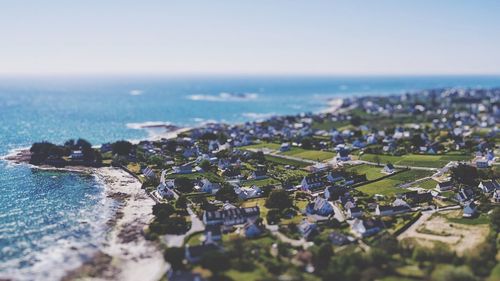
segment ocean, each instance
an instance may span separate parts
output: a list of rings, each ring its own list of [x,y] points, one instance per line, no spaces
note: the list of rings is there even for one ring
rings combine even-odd
[[[107,142],[123,139],[135,140],[147,137],[151,132],[140,129],[141,124],[160,123],[188,126],[194,126],[211,121],[235,123],[262,119],[277,114],[294,114],[304,112],[316,112],[326,108],[329,98],[359,95],[388,95],[433,88],[454,87],[468,87],[479,88],[500,87],[500,77],[474,76],[390,77],[149,77],[124,77],[0,77],[0,155],[4,155],[13,149],[29,146],[32,142],[44,140],[59,143],[69,139],[84,138],[96,145]],[[103,234],[111,209],[108,200],[104,197],[102,185],[94,177],[65,172],[53,172],[36,170],[26,165],[14,165],[0,160],[0,277],[9,277],[21,280],[54,280],[60,278],[66,269],[78,266],[104,239]]]

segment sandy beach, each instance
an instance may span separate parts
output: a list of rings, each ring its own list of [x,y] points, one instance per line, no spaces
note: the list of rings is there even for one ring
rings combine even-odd
[[[325,109],[320,112],[322,113],[334,113],[338,111],[341,107],[343,103],[343,99],[341,98],[336,98],[334,99],[330,99],[328,102],[328,108]]]
[[[94,258],[75,270],[70,271],[63,280],[133,280],[158,281],[168,269],[168,265],[164,260],[161,251],[155,242],[147,241],[142,234],[144,229],[153,217],[152,212],[152,207],[155,203],[141,187],[140,182],[128,173],[118,168],[105,167],[92,170],[93,174],[105,184],[107,196],[116,200],[118,204],[115,216],[108,223],[111,227],[107,234],[106,241]]]

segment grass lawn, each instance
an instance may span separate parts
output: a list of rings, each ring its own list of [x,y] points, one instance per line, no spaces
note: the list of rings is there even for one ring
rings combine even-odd
[[[204,234],[202,233],[197,233],[189,237],[189,241],[188,239],[185,244],[191,246],[201,245],[202,243],[202,241],[200,240]]]
[[[432,179],[427,179],[427,180],[420,182],[414,185],[416,188],[417,186],[419,187],[430,190],[435,189],[436,185],[437,185],[437,181],[436,181]]]
[[[444,155],[426,155],[410,154],[401,156],[383,155],[369,154],[365,154],[359,159],[372,162],[377,162],[377,155],[380,160],[380,164],[391,163],[396,165],[409,166],[423,167],[436,168],[440,168],[444,166],[451,161],[463,161],[472,159],[469,155],[458,155],[454,154]]]
[[[262,142],[263,143],[259,143],[251,145],[246,146],[242,146],[241,149],[267,149],[279,151],[281,144],[276,143]]]
[[[305,162],[294,160],[282,158],[270,155],[265,155],[265,158],[267,161],[282,165],[289,165],[301,168],[302,167],[309,166],[310,164]]]
[[[130,162],[127,166],[127,170],[128,169],[132,172],[136,174],[139,174],[140,172],[140,165],[137,163],[133,163],[135,162],[131,163]]]
[[[209,181],[214,182],[222,182],[223,178],[220,176],[212,172],[203,172],[205,173],[201,173],[181,174],[169,174],[165,177],[169,179],[182,178],[187,178],[193,180],[204,178],[207,178]]]
[[[367,179],[369,180],[373,180],[377,179],[386,175],[386,174],[381,173],[381,169],[382,171],[383,167],[381,167],[371,165],[363,164],[362,165],[358,165],[347,168],[347,171],[352,172],[354,172],[361,175],[366,174]]]
[[[440,214],[447,218],[448,221],[452,223],[468,225],[472,225],[489,224],[490,221],[488,216],[484,214],[480,214],[478,217],[474,218],[464,218],[461,216],[461,212],[452,212],[454,213],[444,214]]]
[[[276,180],[270,177],[267,177],[269,178],[258,180],[250,180],[242,182],[243,185],[246,186],[250,186],[255,185],[259,187],[270,185],[279,184],[279,181]]]
[[[402,183],[399,181],[388,178],[379,181],[360,186],[356,188],[358,190],[370,196],[377,194],[388,196],[392,196],[396,194],[403,193],[408,191],[407,189],[395,187]]]
[[[284,152],[281,154],[310,160],[319,161],[323,161],[328,159],[332,159],[336,154],[333,152],[328,151],[308,150],[303,149],[294,147],[289,151]]]
[[[489,277],[488,277],[487,281],[493,281],[500,280],[500,263],[496,265],[491,272]]]
[[[429,171],[417,170],[408,170],[378,181],[357,187],[358,190],[371,196],[375,194],[379,194],[388,196],[392,196],[399,193],[403,193],[408,191],[407,189],[397,187],[402,184],[413,181],[419,178],[425,177],[433,173]]]
[[[268,208],[265,205],[266,198],[256,198],[258,199],[254,199],[246,200],[246,201],[242,203],[242,207],[248,207],[259,206],[260,210],[260,217],[264,219],[265,221],[268,212]]]

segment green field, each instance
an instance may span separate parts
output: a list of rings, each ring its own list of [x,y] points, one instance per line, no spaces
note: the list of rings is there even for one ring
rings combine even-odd
[[[410,154],[401,156],[383,155],[369,154],[365,154],[360,157],[361,160],[363,160],[376,163],[378,158],[381,164],[390,163],[397,165],[408,166],[424,167],[435,168],[440,168],[444,166],[451,161],[464,161],[472,159],[469,155],[455,155],[451,154],[445,155],[426,155]]]
[[[255,185],[259,187],[270,185],[279,184],[279,181],[276,180],[272,178],[268,177],[269,178],[258,180],[250,180],[242,182],[243,185],[246,186],[250,186]]]
[[[382,167],[364,164],[361,165],[352,166],[348,168],[347,169],[348,172],[353,172],[357,174],[361,175],[365,174],[368,180],[374,180],[382,177],[386,175],[380,171],[384,168]]]
[[[395,187],[402,183],[400,182],[402,181],[394,180],[389,178],[371,183],[357,187],[357,190],[369,195],[372,196],[376,194],[379,194],[387,196],[392,196],[396,194],[407,192],[407,190],[403,188],[401,188]]]
[[[307,150],[300,148],[293,147],[290,151],[288,151],[281,153],[281,154],[295,157],[305,159],[316,161],[323,161],[328,159],[332,159],[336,154],[333,152],[327,151]]]
[[[418,187],[430,190],[435,188],[437,184],[437,181],[430,179],[423,181],[418,183],[412,186],[414,187]]]
[[[242,146],[241,149],[267,149],[279,151],[281,144],[275,143],[264,142],[260,143],[246,146]]]
[[[429,171],[417,170],[408,170],[383,179],[382,180],[370,183],[357,187],[358,190],[371,196],[375,194],[379,194],[388,196],[392,196],[396,194],[407,192],[408,190],[404,188],[399,188],[400,185],[406,183],[411,182],[417,179],[428,176],[433,173]]]
[[[269,155],[265,155],[265,158],[267,161],[282,165],[289,165],[297,167],[303,167],[311,165],[308,163],[296,160],[287,159],[275,156]]]

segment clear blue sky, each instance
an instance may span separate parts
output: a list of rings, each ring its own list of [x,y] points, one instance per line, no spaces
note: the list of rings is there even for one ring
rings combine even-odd
[[[133,1],[91,0],[82,1],[17,0],[0,2],[0,74],[101,74],[205,74],[332,74],[355,75],[372,74],[376,75],[407,74],[500,74],[500,1],[440,0],[393,1],[379,0],[353,1],[317,0],[256,0],[246,1],[226,0]]]

